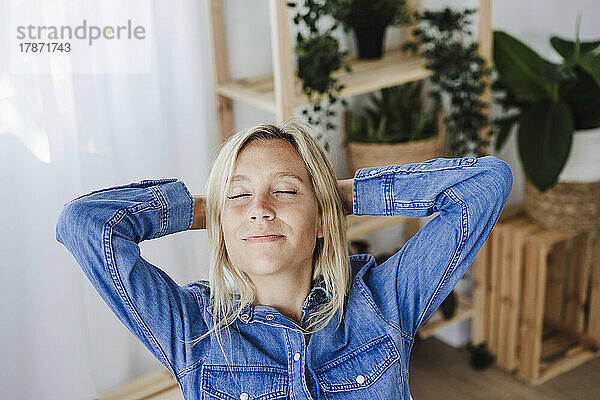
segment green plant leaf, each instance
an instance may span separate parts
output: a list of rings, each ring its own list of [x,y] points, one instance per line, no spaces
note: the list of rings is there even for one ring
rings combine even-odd
[[[570,86],[563,96],[565,100],[569,105],[573,113],[575,129],[590,129],[600,127],[600,87],[589,73],[579,68],[575,68],[578,78],[573,86]]]
[[[566,162],[571,148],[574,126],[572,115],[568,106],[563,100],[555,104],[544,102],[536,103],[522,113],[519,120],[518,139],[518,145],[519,155],[527,178],[543,193],[557,183],[558,177]]]
[[[581,53],[578,64],[587,72],[593,77],[597,85],[600,85],[600,46],[597,46],[596,48],[590,51]]]
[[[366,138],[367,136],[367,141],[374,141],[376,140],[376,136],[374,127],[373,120],[371,119],[367,119],[366,121],[367,133]]]
[[[408,17],[405,5],[405,0],[338,0],[334,1],[326,1],[330,4],[330,10],[333,17],[344,24],[345,27],[362,28],[385,27],[394,23],[408,23]]]
[[[377,128],[377,135],[378,141],[385,142],[386,138],[385,135],[386,131],[387,119],[385,116],[380,119],[379,124]]]
[[[551,36],[550,42],[552,46],[562,57],[566,59],[570,59],[574,56],[575,50],[575,42],[556,36]],[[589,52],[596,48],[596,47],[600,46],[600,39],[599,41],[581,42],[580,45],[580,52],[583,53]]]
[[[546,100],[556,101],[558,96],[558,83],[566,79],[564,69],[543,59],[535,52],[517,39],[502,31],[494,31],[494,62],[499,74],[499,77],[510,90],[514,92],[520,100],[535,102]]]
[[[495,151],[500,151],[504,146],[509,137],[513,127],[518,121],[520,114],[516,114],[518,115],[513,115],[496,119],[494,122],[495,128],[498,130],[495,142]]]
[[[573,42],[556,36],[552,36],[550,41],[553,47],[559,54],[565,58],[568,64],[580,66],[584,70],[591,75],[596,82],[597,85],[600,85],[600,41],[579,42],[579,53],[576,52],[577,41]]]

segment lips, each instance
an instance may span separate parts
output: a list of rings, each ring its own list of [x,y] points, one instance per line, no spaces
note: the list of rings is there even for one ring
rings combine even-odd
[[[272,233],[256,233],[244,239],[245,241],[254,242],[269,242],[278,240],[284,238],[285,236],[280,234]]]
[[[254,238],[272,236],[280,236],[282,237],[283,235],[277,233],[271,232],[256,232],[254,233],[253,233],[247,237],[246,238],[246,239],[250,238]]]

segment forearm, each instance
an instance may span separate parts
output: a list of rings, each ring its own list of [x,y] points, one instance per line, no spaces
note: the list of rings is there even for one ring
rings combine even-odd
[[[193,221],[190,229],[206,229],[206,196],[194,195],[194,202]]]
[[[355,208],[353,212],[357,215],[400,215],[414,217],[424,217],[438,211],[447,217],[452,213],[459,221],[465,216],[461,215],[463,211],[455,207],[458,202],[477,215],[471,215],[469,219],[473,221],[479,220],[483,211],[498,201],[504,202],[509,195],[512,187],[512,173],[507,163],[493,156],[484,157],[438,158],[418,163],[380,167],[363,168],[357,171],[354,177]],[[490,204],[480,204],[485,197]]]
[[[353,214],[353,178],[349,178],[351,179],[338,180],[338,184],[341,190],[344,204],[345,213],[346,215]]]

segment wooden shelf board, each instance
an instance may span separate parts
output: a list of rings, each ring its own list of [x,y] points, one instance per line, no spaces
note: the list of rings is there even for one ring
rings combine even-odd
[[[182,393],[178,385],[162,392],[157,393],[153,396],[148,398],[144,398],[143,400],[184,400],[183,394]]]
[[[354,96],[372,92],[380,89],[426,78],[432,74],[425,67],[425,62],[421,57],[408,55],[398,48],[387,50],[383,58],[376,60],[361,60],[354,58],[348,61],[353,70],[350,74],[342,70],[333,74],[345,87],[339,96],[343,97]],[[217,86],[217,93],[230,98],[242,101],[261,109],[271,112],[276,110],[273,79],[271,75],[233,81]],[[307,98],[301,90],[301,84],[294,71],[295,82],[294,107],[300,107],[309,104]]]
[[[539,378],[533,380],[532,384],[537,385],[541,384],[590,360],[600,356],[600,351],[594,351],[587,348],[583,345],[576,346],[562,358],[553,362],[547,363],[542,362],[540,366],[540,374]]]
[[[264,76],[256,78],[240,80],[219,85],[216,90],[218,94],[225,96],[232,99],[239,100],[264,110],[275,113],[275,100],[272,76]]]
[[[348,225],[347,240],[354,240],[376,231],[399,223],[411,219],[411,217],[401,216],[357,216],[352,214],[347,217]]]
[[[183,399],[179,386],[168,370],[163,368],[151,373],[145,375],[100,395],[95,399],[100,400],[142,399],[151,400],[157,400],[160,398],[154,396],[164,396],[160,399],[170,399],[176,400]]]
[[[439,309],[434,312],[428,320],[418,330],[420,337],[424,339],[433,335],[441,329],[458,322],[471,318],[474,314],[474,310],[472,306],[471,299],[457,293],[458,303],[458,308],[454,316],[450,319],[444,319]]]

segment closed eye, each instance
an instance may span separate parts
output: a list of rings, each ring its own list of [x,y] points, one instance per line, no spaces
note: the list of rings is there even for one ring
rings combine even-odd
[[[245,196],[249,196],[249,194],[241,194],[239,195],[233,196],[229,196],[226,198],[230,199],[234,199]]]
[[[250,194],[240,194],[238,195],[233,196],[229,196],[226,198],[230,199],[234,199],[246,196],[250,196]],[[273,193],[280,193],[293,194],[297,194],[297,191],[276,191]]]

